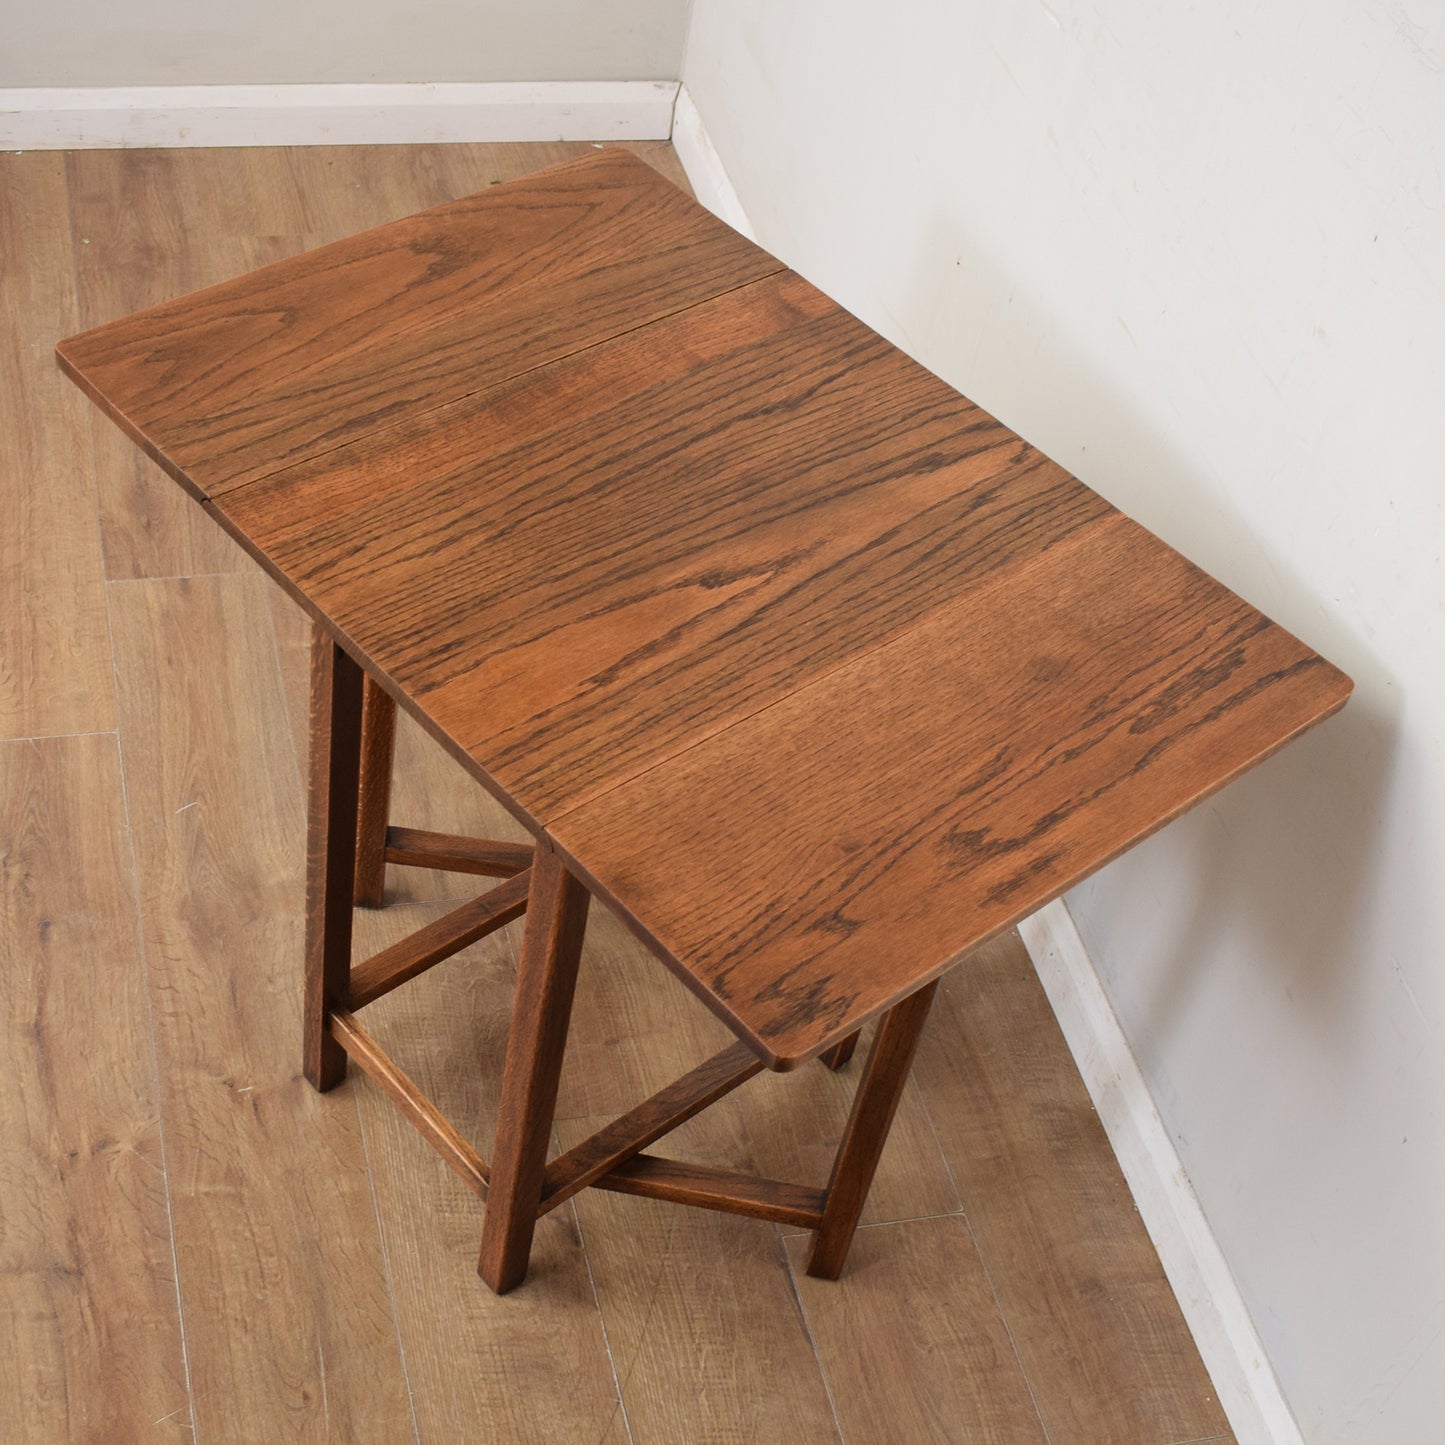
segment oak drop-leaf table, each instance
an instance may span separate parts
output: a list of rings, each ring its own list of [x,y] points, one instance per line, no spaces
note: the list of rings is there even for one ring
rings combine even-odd
[[[602,150],[94,329],[59,345],[63,369],[308,611],[314,623],[304,1060],[311,1083],[328,1090],[355,1060],[486,1200],[479,1271],[500,1292],[524,1278],[536,1217],[589,1185],[812,1227],[811,1274],[839,1273],[941,973],[1342,705],[1351,686],[1342,673],[628,154]],[[595,893],[733,1029],[739,1041],[559,1158],[546,1159],[589,897]],[[487,1164],[357,1021],[366,1004],[524,912],[524,932],[491,1162]],[[880,1018],[830,1179],[820,1188],[669,1161],[648,1146],[762,1068],[845,1063],[861,1025]],[[390,738],[400,704],[528,829],[535,848],[389,826]],[[503,881],[411,937],[352,967],[352,903],[377,902],[386,864],[451,868]]]

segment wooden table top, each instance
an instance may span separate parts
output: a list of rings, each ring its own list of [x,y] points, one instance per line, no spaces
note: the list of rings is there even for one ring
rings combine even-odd
[[[89,331],[58,347],[62,367],[533,832],[551,838],[580,876],[773,1066],[790,1067],[842,1037],[1343,705],[1352,685],[1343,674],[625,152],[601,151]]]

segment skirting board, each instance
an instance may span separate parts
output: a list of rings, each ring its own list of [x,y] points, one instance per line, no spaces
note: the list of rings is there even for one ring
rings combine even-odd
[[[674,81],[623,81],[619,82],[540,82],[187,86],[79,89],[0,89],[0,150],[91,148],[378,144],[574,140],[607,141],[667,139],[679,84]]]
[[[724,166],[703,124],[702,119],[685,85],[679,87],[675,105],[672,135],[673,146],[699,202],[750,240],[757,238]]]
[[[1284,1398],[1234,1278],[1210,1228],[1139,1067],[1066,906],[1059,899],[1019,924],[1019,930],[1206,1366],[1240,1445],[1303,1445],[1301,1433]]]

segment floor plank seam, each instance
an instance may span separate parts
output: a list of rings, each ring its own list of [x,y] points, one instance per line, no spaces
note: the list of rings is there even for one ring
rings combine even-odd
[[[269,650],[278,694],[289,708],[285,668],[282,662],[280,640],[277,635],[275,615],[266,595],[267,632],[269,639]],[[293,760],[295,785],[299,796],[306,796],[308,760],[300,755],[297,745],[297,732],[289,728],[288,751]],[[243,576],[247,573],[214,573],[207,576]]]
[[[646,1311],[636,1334],[636,1344],[624,1378],[620,1376],[619,1400],[625,1400],[625,1392],[644,1352],[643,1345],[646,1340],[648,1328],[656,1311],[660,1291],[662,1272],[653,1280]],[[666,1220],[664,1237],[657,1251],[657,1257],[665,1261],[670,1254],[679,1211],[673,1209]],[[574,1206],[574,1218],[578,1217]]]
[[[581,1220],[575,1206],[575,1200],[570,1200],[568,1204],[576,1231],[589,1284],[602,1331],[603,1341],[612,1375],[617,1396],[617,1410],[621,1417],[624,1431],[628,1445],[634,1445],[634,1436],[623,1393],[623,1386],[600,1298]],[[598,1445],[605,1441],[612,1423],[610,1417],[598,1439]],[[561,1148],[554,1128],[553,1135],[554,1147]]]
[[[862,1221],[857,1226],[858,1231],[898,1227],[944,1219],[966,1219],[963,1209],[951,1210],[922,1215],[912,1215],[890,1219],[877,1219]],[[785,1228],[780,1233],[780,1237],[786,1239],[810,1234],[810,1230]],[[1185,1444],[1192,1445],[1192,1441]]]
[[[253,575],[253,569],[248,567],[200,572],[122,577],[104,577],[105,587],[140,585],[160,583],[193,581],[227,577],[245,577]]]
[[[941,1140],[925,1088],[917,1084],[925,1118],[928,1122],[960,1206],[959,1215],[962,1219],[1011,1349],[1021,1378],[1027,1391],[1046,1445],[1052,1445],[1052,1438],[1031,1377],[1021,1353],[1012,1325],[999,1294],[987,1259],[968,1216],[966,1199]]]
[[[120,669],[115,646],[115,631],[106,571],[106,556],[94,432],[89,425],[85,430],[84,453],[88,473],[97,560],[100,568],[111,679],[113,730],[124,820],[137,952],[140,960],[150,1054],[150,1071],[160,1153],[182,1369],[186,1393],[186,1413],[192,1442],[200,1441],[176,1229],[173,1190],[161,1077],[159,1041],[151,969],[150,949],[145,934],[140,870],[136,845],[121,710]],[[70,203],[71,179],[67,163],[63,181],[67,202],[67,229],[70,236],[71,281],[79,320],[82,279],[76,260],[78,248],[74,205]]]
[[[777,1236],[776,1245],[797,1313],[810,1348],[828,1402],[834,1425],[840,1445],[847,1445],[847,1438],[843,1428],[834,1394],[797,1282],[791,1259],[786,1244],[786,1236]]]
[[[354,1088],[349,1091],[362,1149],[362,1154],[373,1211],[394,1335],[406,1390],[415,1445],[422,1445],[410,1364],[402,1332],[390,1258],[372,1161],[372,1153],[364,1111],[361,1107],[359,1092]]]
[[[33,745],[39,742],[108,736],[116,734],[116,728],[77,732],[49,733],[0,738],[0,743],[27,743]]]
[[[161,1080],[160,1055],[149,951],[143,924],[143,907],[123,735],[118,724],[115,740],[133,905],[133,916],[137,953],[140,960],[150,1052],[151,1074],[173,1275],[180,1349],[187,1400],[188,1427],[194,1442],[201,1441],[198,1428],[176,1231],[171,1170]],[[106,613],[113,669],[115,657],[109,605],[107,601]]]

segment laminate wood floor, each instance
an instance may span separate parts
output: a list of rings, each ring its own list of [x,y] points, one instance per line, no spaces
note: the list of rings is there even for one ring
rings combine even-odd
[[[1176,1445],[1233,1438],[1028,960],[1013,935],[982,950],[945,981],[846,1273],[838,1284],[805,1277],[806,1238],[766,1224],[589,1191],[543,1221],[527,1285],[499,1300],[474,1275],[480,1206],[379,1092],[361,1076],[323,1099],[298,1077],[307,628],[297,611],[215,527],[58,376],[50,348],[73,331],[360,229],[586,151],[585,145],[545,145],[0,154],[0,875],[0,1437],[22,1441],[637,1442],[1001,1442],[1005,1445]],[[601,909],[593,909],[556,1132],[564,1148],[728,1041],[717,1023]],[[385,999],[368,1018],[401,1063],[487,1152],[517,943],[515,924]],[[761,1076],[671,1138],[669,1153],[820,1182],[846,1114],[854,1068]],[[413,826],[514,836],[514,826],[404,719],[393,816]],[[386,910],[359,914],[358,950],[374,951],[469,893],[467,878],[392,869]],[[636,152],[684,184],[670,147],[649,143]]]

